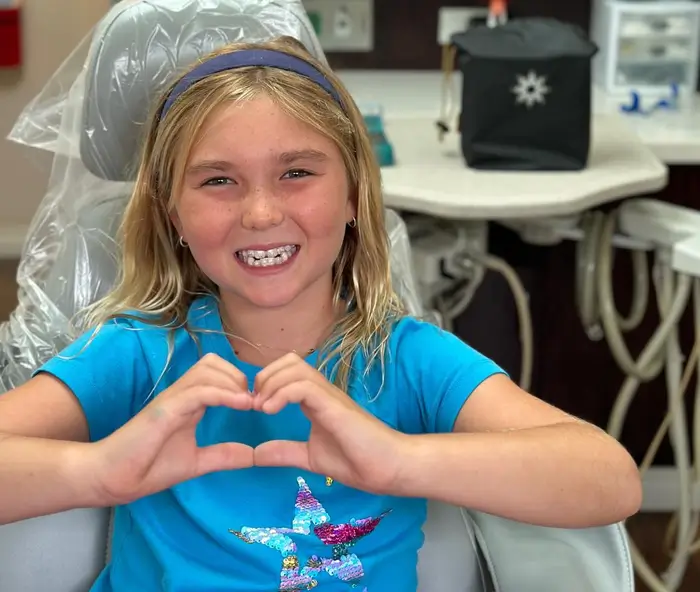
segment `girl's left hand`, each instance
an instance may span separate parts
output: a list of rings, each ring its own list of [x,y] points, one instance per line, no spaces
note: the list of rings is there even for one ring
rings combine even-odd
[[[274,440],[262,444],[255,449],[255,466],[292,466],[330,477],[345,485],[373,493],[386,494],[395,486],[405,453],[407,436],[389,427],[356,404],[350,397],[332,384],[319,372],[295,354],[288,354],[269,365],[256,376],[253,409],[269,414],[279,413],[289,403],[298,403],[312,425],[308,442]]]

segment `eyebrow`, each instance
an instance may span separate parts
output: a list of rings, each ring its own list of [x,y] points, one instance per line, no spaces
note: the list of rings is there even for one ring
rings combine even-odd
[[[329,158],[325,153],[312,149],[303,149],[301,150],[287,151],[278,155],[278,161],[283,164],[288,165],[303,160],[320,162],[325,161]],[[186,174],[191,175],[207,171],[227,172],[233,168],[233,164],[223,160],[204,160],[195,163],[187,167]]]
[[[289,151],[281,153],[278,159],[281,163],[288,164],[301,160],[305,160],[321,162],[327,160],[328,156],[324,153],[320,151],[312,149],[305,149],[303,150]]]
[[[224,172],[229,170],[233,166],[229,162],[217,160],[205,160],[193,164],[187,167],[186,172],[187,175],[195,174],[206,171],[213,171]]]

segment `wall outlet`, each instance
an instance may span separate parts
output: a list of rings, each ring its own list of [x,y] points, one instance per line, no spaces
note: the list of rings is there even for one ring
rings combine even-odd
[[[438,11],[438,22],[437,41],[439,45],[449,45],[452,35],[466,30],[477,23],[486,19],[488,15],[488,9],[485,7],[441,7]]]
[[[326,51],[349,52],[368,52],[374,49],[374,0],[303,0],[303,5],[313,25],[322,47]]]

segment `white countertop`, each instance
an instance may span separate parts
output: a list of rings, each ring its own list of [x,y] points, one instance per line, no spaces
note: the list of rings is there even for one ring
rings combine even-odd
[[[359,104],[382,104],[386,118],[429,118],[435,121],[440,115],[442,75],[439,71],[341,70],[339,74]],[[693,109],[688,112],[665,113],[657,112],[649,116],[645,116],[619,113],[619,102],[604,96],[602,92],[594,90],[593,111],[599,114],[619,114],[620,119],[626,121],[644,143],[660,159],[667,164],[700,164],[700,97],[696,97]],[[461,78],[459,72],[454,72],[453,83],[457,92],[455,96],[459,99],[461,92]]]
[[[440,144],[435,123],[440,114],[442,81],[440,72],[372,71],[340,71],[340,75],[360,107],[382,105],[387,136],[394,148],[397,165],[381,169],[385,202],[389,207],[451,219],[509,219],[554,216],[575,214],[605,203],[658,191],[667,184],[668,168],[656,154],[669,136],[658,131],[653,147],[641,139],[626,115],[607,111],[599,97],[595,97],[589,163],[585,170],[572,172],[530,172],[480,171],[469,168],[464,162],[457,134],[451,134]],[[456,98],[461,94],[459,77],[455,75]],[[700,136],[696,140],[698,159],[700,163]]]
[[[448,136],[443,143],[439,142],[433,117],[392,117],[386,121],[386,130],[394,146],[397,165],[381,169],[385,203],[389,207],[451,219],[512,219],[575,214],[601,204],[662,189],[667,184],[667,168],[616,116],[598,115],[593,119],[589,166],[582,171],[566,172],[515,172],[474,170],[465,165],[456,134]]]

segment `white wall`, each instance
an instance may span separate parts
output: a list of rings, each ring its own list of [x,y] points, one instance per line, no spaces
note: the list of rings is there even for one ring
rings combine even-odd
[[[5,139],[21,110],[41,89],[51,75],[110,6],[109,0],[23,0],[22,16],[23,36],[23,67],[17,71],[0,69],[0,257],[16,255],[19,244],[46,188],[49,161],[46,155],[34,150],[18,146]]]

